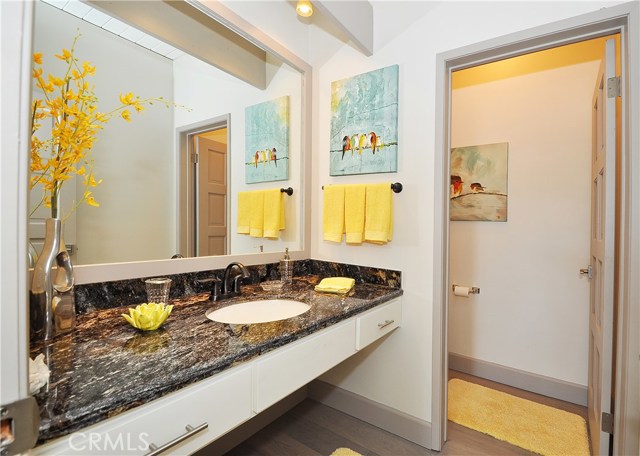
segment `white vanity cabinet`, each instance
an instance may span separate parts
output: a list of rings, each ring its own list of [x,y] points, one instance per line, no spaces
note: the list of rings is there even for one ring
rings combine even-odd
[[[250,418],[254,414],[251,409],[251,365],[240,365],[202,381],[169,394],[142,406],[69,435],[55,441],[32,450],[32,454],[43,455],[143,455],[149,453],[149,444],[159,447],[187,434],[187,425],[195,429],[206,423],[202,429],[166,451],[167,455],[189,454],[204,446]]]
[[[97,424],[31,450],[33,455],[144,455],[149,453],[149,443],[159,447],[191,433],[188,437],[160,454],[188,455],[208,444],[301,387],[400,325],[401,319],[401,297],[388,302],[269,352],[201,381]]]

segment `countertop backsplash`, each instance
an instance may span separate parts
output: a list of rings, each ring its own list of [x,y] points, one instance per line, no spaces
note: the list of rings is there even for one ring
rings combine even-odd
[[[124,306],[129,306],[146,302],[145,278],[140,278],[107,282],[76,285],[76,310],[78,314]],[[344,276],[354,278],[357,283],[365,283],[382,285],[394,288],[401,288],[401,272],[379,268],[345,264],[313,259],[295,260],[293,276],[316,275],[322,277]],[[207,291],[208,287],[199,284],[198,280],[214,276],[222,280],[224,269],[222,269],[179,274],[167,275],[172,281],[170,295],[170,299],[182,298],[199,294]],[[269,264],[246,266],[251,275],[250,279],[245,279],[244,284],[253,284],[280,278],[278,262]]]

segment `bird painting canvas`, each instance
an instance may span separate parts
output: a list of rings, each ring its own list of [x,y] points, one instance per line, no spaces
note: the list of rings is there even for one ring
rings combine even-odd
[[[289,96],[285,96],[245,108],[245,183],[253,183],[284,180],[288,179],[289,145]]]
[[[507,221],[507,187],[508,143],[492,144],[453,148],[451,152],[450,169],[451,173],[450,194],[450,221]]]
[[[398,64],[333,82],[331,86],[331,126],[330,149],[330,175],[334,176],[360,174],[397,172],[398,120],[398,83],[399,69]]]

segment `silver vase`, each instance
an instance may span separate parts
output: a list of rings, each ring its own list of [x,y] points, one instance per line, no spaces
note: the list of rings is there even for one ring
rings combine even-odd
[[[60,219],[50,217],[46,222],[46,229],[44,245],[41,253],[34,267],[30,293],[30,313],[31,341],[48,341],[58,335],[69,332],[75,328],[75,304],[73,267],[62,237],[62,224]]]

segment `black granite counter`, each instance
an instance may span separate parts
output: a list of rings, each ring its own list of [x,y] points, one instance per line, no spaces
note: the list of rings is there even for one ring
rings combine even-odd
[[[76,329],[72,334],[57,338],[47,346],[35,345],[31,347],[31,358],[45,352],[51,372],[50,383],[36,395],[41,417],[39,440],[40,444],[116,415],[215,374],[227,368],[315,332],[401,295],[402,289],[368,283],[358,283],[347,296],[314,292],[313,287],[319,280],[319,276],[295,277],[293,284],[277,293],[263,291],[259,284],[244,285],[242,296],[216,303],[209,301],[206,293],[171,301],[175,308],[161,329],[150,332],[142,332],[130,326],[120,315],[127,312],[127,306],[100,310],[79,315]],[[300,316],[276,322],[248,325],[228,325],[211,321],[204,315],[207,310],[251,299],[272,297],[295,299],[311,305],[310,310]]]

